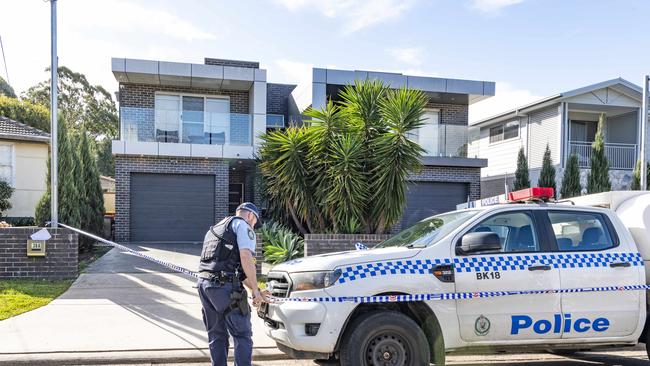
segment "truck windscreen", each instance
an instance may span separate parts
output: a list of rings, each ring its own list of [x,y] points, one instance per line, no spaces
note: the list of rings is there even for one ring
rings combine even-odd
[[[375,248],[380,248],[411,245],[414,247],[423,247],[431,245],[443,238],[449,233],[477,214],[480,210],[465,210],[446,213],[430,217],[415,224],[376,246]]]

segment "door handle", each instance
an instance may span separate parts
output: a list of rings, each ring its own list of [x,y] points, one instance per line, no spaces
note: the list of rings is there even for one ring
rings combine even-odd
[[[613,268],[622,267],[630,267],[631,265],[631,263],[629,262],[612,262],[608,265]]]
[[[528,269],[530,271],[546,271],[551,270],[551,266],[549,265],[538,265],[534,266],[529,266]]]

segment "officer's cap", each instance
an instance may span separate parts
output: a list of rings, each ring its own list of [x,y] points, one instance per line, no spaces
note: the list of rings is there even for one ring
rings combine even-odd
[[[250,212],[254,214],[257,220],[254,229],[259,229],[262,225],[261,220],[261,216],[258,208],[253,203],[249,202],[244,202],[237,207],[236,211],[243,210],[249,211]]]

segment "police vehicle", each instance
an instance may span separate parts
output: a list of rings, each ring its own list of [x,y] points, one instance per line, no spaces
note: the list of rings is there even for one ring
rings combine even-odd
[[[534,188],[510,193],[511,203],[475,207],[437,215],[424,220],[371,249],[328,254],[293,260],[274,267],[267,276],[270,292],[279,300],[261,308],[257,314],[265,320],[266,334],[276,341],[280,350],[295,358],[339,359],[342,365],[401,365],[444,364],[446,352],[486,352],[546,350],[562,353],[605,347],[633,346],[646,340],[647,276],[644,261],[650,259],[650,192],[616,192],[579,198],[565,203],[543,202],[554,194],[548,189]]]

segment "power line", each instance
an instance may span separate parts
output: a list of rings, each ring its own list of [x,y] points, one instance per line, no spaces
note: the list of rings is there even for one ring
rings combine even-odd
[[[5,55],[4,49],[2,41],[2,37],[0,35],[0,48],[2,52],[3,62],[5,68],[6,78],[8,80],[6,80],[9,85],[11,85],[9,78],[8,72]]]

